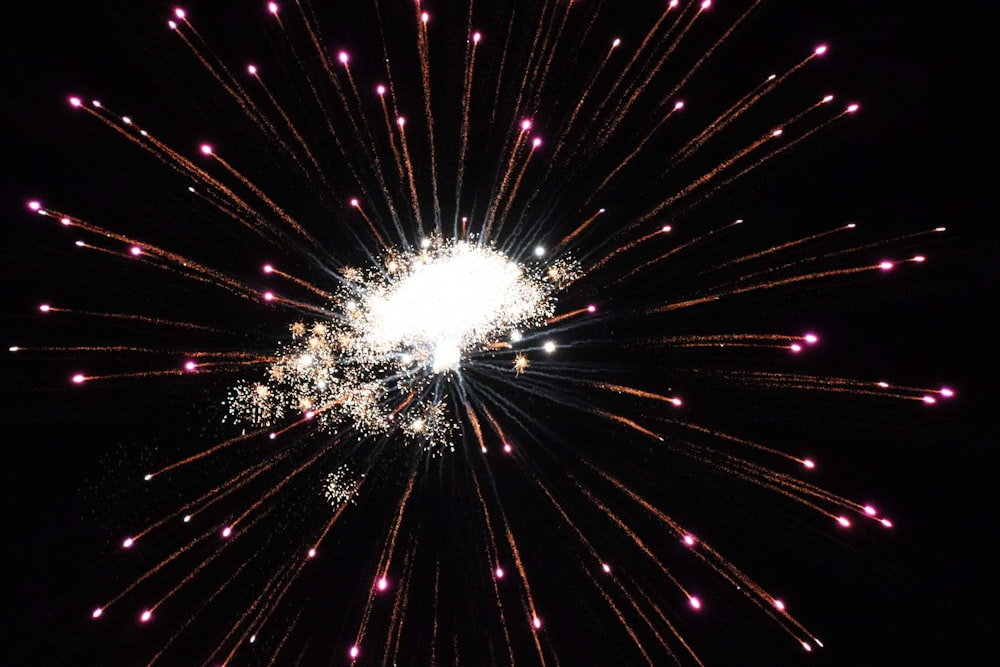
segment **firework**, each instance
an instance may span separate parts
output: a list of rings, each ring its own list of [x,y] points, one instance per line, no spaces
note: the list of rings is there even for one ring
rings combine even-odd
[[[875,507],[809,481],[817,464],[805,449],[770,444],[766,428],[817,397],[850,405],[936,404],[954,391],[818,372],[800,364],[821,343],[818,332],[761,325],[787,299],[867,281],[926,261],[920,250],[942,227],[866,241],[848,221],[802,230],[737,218],[727,200],[798,150],[842,131],[860,106],[818,89],[808,73],[828,48],[814,43],[771,71],[733,77],[732,90],[710,92],[721,61],[738,59],[741,33],[767,22],[757,1],[719,9],[706,2],[660,4],[626,20],[600,3],[402,3],[320,12],[303,2],[257,7],[263,60],[240,64],[199,7],[175,10],[162,29],[171,64],[192,87],[180,102],[127,115],[114,102],[73,95],[70,121],[102,129],[143,171],[122,175],[141,207],[105,213],[34,199],[29,210],[67,231],[99,269],[120,271],[104,307],[46,302],[38,310],[49,318],[94,323],[98,339],[58,345],[19,343],[11,352],[74,358],[67,382],[81,393],[136,388],[167,413],[197,413],[211,433],[160,446],[140,478],[145,510],[121,538],[121,577],[102,585],[90,615],[102,628],[132,624],[143,635],[111,657],[156,663],[573,664],[587,656],[600,662],[699,664],[725,652],[706,638],[701,616],[764,620],[777,656],[821,650],[821,630],[797,615],[774,575],[765,584],[721,547],[751,512],[779,506],[790,527],[885,530],[894,522]],[[182,148],[170,119],[174,104],[213,138]],[[166,386],[196,387],[206,399],[170,396]]]

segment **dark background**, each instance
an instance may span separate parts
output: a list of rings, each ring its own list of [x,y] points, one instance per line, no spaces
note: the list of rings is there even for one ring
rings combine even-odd
[[[803,532],[802,561],[758,562],[758,571],[772,567],[797,584],[804,616],[830,648],[803,664],[978,664],[975,654],[987,643],[991,580],[995,425],[991,410],[996,347],[991,334],[997,301],[995,215],[987,204],[993,176],[988,145],[993,135],[985,121],[993,68],[978,26],[986,22],[984,3],[964,4],[960,15],[927,11],[905,2],[866,3],[849,0],[771,12],[774,39],[801,45],[826,36],[833,49],[824,74],[864,106],[852,127],[763,173],[756,186],[741,190],[750,210],[818,224],[854,219],[883,237],[944,224],[948,237],[927,248],[927,264],[884,281],[855,284],[843,296],[801,293],[789,302],[789,321],[814,323],[831,343],[818,352],[817,367],[836,375],[954,386],[959,396],[928,417],[928,410],[890,404],[852,415],[858,422],[818,421],[828,440],[843,432],[841,446],[820,452],[828,467],[820,483],[851,496],[876,490],[898,527],[884,536],[851,540]],[[70,287],[100,304],[103,280],[23,204],[55,190],[65,206],[117,211],[116,198],[132,195],[127,181],[95,183],[80,152],[99,162],[118,159],[63,103],[68,93],[80,91],[119,96],[178,133],[189,121],[170,118],[184,92],[162,74],[171,61],[159,38],[143,43],[168,12],[167,5],[138,9],[110,2],[70,7],[44,2],[23,7],[20,19],[6,21],[3,58],[3,152],[6,167],[0,208],[3,228],[4,344],[30,343],[29,335],[76,345],[74,336],[47,330],[35,308]],[[154,405],[109,391],[82,397],[64,389],[73,361],[54,357],[7,358],[2,365],[7,527],[5,546],[9,665],[52,664],[64,645],[85,645],[88,626],[69,622],[90,603],[78,591],[102,587],[94,579],[115,566],[100,562],[110,539],[100,491],[142,463],[135,432],[165,419]],[[170,449],[170,429],[150,434],[159,448]],[[169,415],[169,400],[186,397],[184,389],[158,393]],[[753,549],[742,554],[726,551],[737,563],[758,559]],[[78,337],[97,340],[100,333],[80,324]],[[137,51],[154,61],[149,79]],[[628,11],[611,12],[628,31]],[[238,51],[244,38],[236,31],[228,37]],[[177,436],[201,427],[176,424]]]

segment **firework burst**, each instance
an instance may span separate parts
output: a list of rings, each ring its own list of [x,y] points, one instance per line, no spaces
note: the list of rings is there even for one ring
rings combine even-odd
[[[68,381],[82,392],[141,386],[148,401],[164,386],[195,386],[208,398],[159,397],[159,410],[204,415],[212,434],[158,449],[152,469],[140,471],[144,509],[122,539],[122,576],[103,584],[90,614],[100,626],[138,624],[145,637],[100,657],[158,664],[546,664],[701,664],[726,651],[706,641],[706,612],[770,624],[762,633],[804,654],[824,646],[781,596],[717,547],[748,514],[723,497],[763,512],[780,506],[790,526],[892,528],[892,520],[870,504],[839,495],[807,480],[816,463],[807,453],[768,444],[762,425],[800,410],[793,396],[934,405],[954,391],[810,372],[796,364],[821,342],[815,332],[767,326],[780,300],[867,280],[926,259],[919,251],[941,228],[859,242],[849,221],[797,232],[788,225],[746,241],[746,224],[723,202],[799,149],[840,131],[860,107],[837,99],[804,76],[828,48],[813,44],[778,69],[734,78],[733,90],[710,92],[726,52],[738,61],[739,35],[766,18],[753,0],[718,10],[708,2],[661,2],[626,19],[602,2],[392,3],[321,11],[302,1],[256,8],[263,61],[239,66],[222,26],[202,25],[198,7],[176,9],[163,27],[171,64],[190,86],[175,109],[204,123],[214,143],[180,142],[185,126],[158,132],[156,105],[134,118],[94,99],[71,96],[72,122],[96,126],[126,149],[142,171],[120,174],[136,208],[79,214],[47,201],[32,200],[30,210],[76,234],[73,240],[103,271],[120,270],[106,308],[47,302],[39,310],[48,317],[94,322],[98,340],[72,344],[17,344],[11,352],[78,358]],[[692,113],[689,91],[704,107]]]

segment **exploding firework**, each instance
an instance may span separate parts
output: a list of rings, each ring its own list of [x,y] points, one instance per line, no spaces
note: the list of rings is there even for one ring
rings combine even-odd
[[[739,56],[747,33],[768,28],[759,1],[719,9],[706,2],[655,3],[627,18],[600,2],[393,3],[325,10],[290,1],[254,9],[259,60],[248,66],[231,32],[241,17],[175,10],[161,30],[167,62],[158,75],[183,79],[184,95],[154,106],[140,96],[130,117],[111,98],[70,97],[71,122],[103,133],[92,141],[114,145],[122,200],[79,212],[61,203],[33,199],[29,209],[68,233],[92,266],[94,290],[39,306],[46,317],[79,323],[79,343],[20,343],[12,352],[74,359],[67,381],[99,403],[136,388],[121,404],[202,419],[206,433],[166,429],[116,509],[122,549],[91,610],[95,637],[127,625],[143,638],[96,650],[102,660],[167,664],[458,664],[699,664],[741,648],[703,616],[761,629],[778,656],[820,650],[823,636],[782,597],[780,575],[769,572],[767,585],[723,548],[760,516],[776,512],[792,528],[884,530],[893,525],[878,509],[810,482],[816,463],[804,448],[767,438],[811,421],[814,396],[848,405],[935,404],[954,392],[812,371],[804,361],[820,344],[819,335],[781,314],[784,304],[925,262],[919,251],[941,228],[866,240],[844,219],[820,228],[739,218],[731,199],[794,155],[842,132],[859,107],[822,90],[811,72],[828,48],[813,43],[783,62]],[[213,143],[191,139],[190,118]]]

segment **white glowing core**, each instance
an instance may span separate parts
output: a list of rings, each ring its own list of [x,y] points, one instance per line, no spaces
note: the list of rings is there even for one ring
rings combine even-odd
[[[429,352],[435,373],[457,367],[467,349],[506,335],[513,326],[538,315],[539,307],[546,302],[546,290],[537,281],[528,277],[520,267],[498,251],[459,244],[442,252],[420,256],[403,275],[394,276],[389,283],[369,291],[364,298],[362,321],[358,324],[365,341],[373,350],[386,352],[409,348]]]

